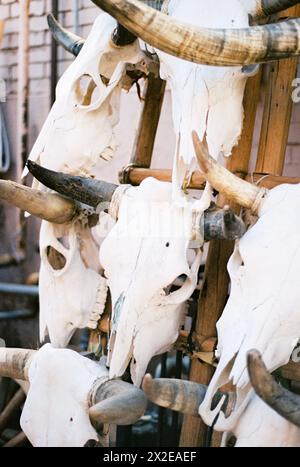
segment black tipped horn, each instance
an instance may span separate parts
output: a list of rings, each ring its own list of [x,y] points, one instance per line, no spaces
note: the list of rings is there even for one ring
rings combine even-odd
[[[204,232],[204,237],[205,241],[208,241],[216,239],[225,240],[235,240],[242,237],[246,231],[245,225],[241,218],[234,214],[233,210],[227,206],[223,209],[214,207],[205,211],[204,215],[201,220],[201,228]]]
[[[300,397],[284,388],[277,383],[275,381],[267,369],[263,361],[260,353],[256,350],[250,350],[247,357],[248,369],[250,380],[258,396],[269,406],[286,419],[300,428]]]
[[[133,385],[117,379],[115,380],[109,380],[103,384],[99,384],[91,398],[91,406],[89,410],[89,414],[92,424],[97,428],[104,424],[131,425],[143,416],[147,406],[147,400],[143,391],[142,391]]]
[[[118,187],[117,185],[103,181],[83,177],[67,175],[67,174],[56,172],[46,169],[33,162],[28,159],[27,164],[28,169],[37,180],[47,187],[63,195],[95,208],[102,202],[111,202],[114,193]]]
[[[79,54],[85,42],[86,41],[82,38],[62,27],[52,14],[49,14],[47,17],[49,28],[54,38],[57,42],[59,44],[66,50],[75,56]]]

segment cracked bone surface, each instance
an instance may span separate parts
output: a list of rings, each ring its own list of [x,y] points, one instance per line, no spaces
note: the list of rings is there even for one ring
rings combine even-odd
[[[41,163],[49,169],[62,170],[73,175],[95,176],[113,156],[117,146],[114,134],[114,128],[119,120],[119,110],[122,88],[130,87],[126,73],[126,65],[145,67],[145,56],[141,51],[138,41],[123,47],[116,47],[111,40],[112,33],[116,27],[116,21],[106,14],[101,14],[96,20],[89,35],[78,56],[59,80],[56,91],[56,100],[29,156],[30,161]],[[40,234],[41,267],[40,274],[40,336],[42,340],[49,334],[51,342],[58,347],[66,346],[75,330],[87,326],[94,329],[103,310],[106,297],[106,280],[99,275],[100,265],[97,260],[98,252],[85,216],[78,217],[61,227],[43,221]],[[33,186],[45,192],[45,187],[35,180]],[[86,292],[82,295],[83,286]]]
[[[100,446],[108,446],[107,431],[104,425],[110,423],[123,425],[135,423],[145,412],[147,402],[143,392],[128,383],[119,380],[109,381],[107,369],[104,362],[94,362],[73,351],[65,349],[54,349],[49,343],[37,351],[32,351],[20,349],[0,349],[0,376],[8,376],[29,381],[30,385],[21,418],[21,427],[31,443],[35,447],[82,447],[92,440]]]
[[[176,340],[185,317],[186,301],[192,294],[198,282],[198,273],[201,257],[201,250],[204,240],[199,231],[199,222],[203,212],[197,210],[197,200],[187,200],[184,208],[173,205],[171,193],[171,184],[148,178],[137,188],[130,188],[123,194],[119,208],[118,221],[103,242],[100,249],[100,261],[105,273],[111,293],[113,310],[112,319],[112,330],[109,343],[110,377],[122,376],[131,360],[131,377],[136,385],[140,385],[150,359],[155,355],[163,353],[169,349]],[[185,279],[183,285],[176,291],[170,291],[171,284],[181,276]],[[188,252],[192,257],[188,259]]]
[[[120,97],[123,85],[128,84],[128,76],[126,79],[126,64],[136,65],[141,62],[145,68],[145,56],[141,50],[138,41],[130,45],[122,47],[116,47],[111,40],[111,35],[116,26],[116,20],[105,14],[101,14],[96,20],[81,52],[59,80],[56,91],[56,100],[36,141],[30,154],[29,159],[53,170],[66,172],[75,175],[95,176],[107,162],[111,160],[117,147],[117,143],[114,133],[114,128],[119,120]]]
[[[300,239],[299,235],[300,221],[297,213],[300,208],[300,185],[283,184],[269,191],[261,191],[250,184],[229,173],[206,154],[201,154],[208,159],[201,162],[209,171],[203,170],[204,174],[226,198],[228,193],[232,200],[238,202],[242,200],[243,205],[251,208],[257,215],[257,220],[240,240],[236,242],[235,250],[228,263],[228,270],[231,281],[230,297],[220,319],[217,324],[218,344],[216,354],[219,359],[217,369],[208,388],[204,401],[200,407],[200,414],[206,424],[212,425],[220,409],[211,410],[211,402],[216,392],[226,383],[231,383],[235,388],[237,399],[235,409],[227,419],[221,412],[215,425],[215,430],[228,431],[235,427],[239,418],[247,406],[252,393],[247,368],[247,352],[254,348],[260,352],[270,372],[288,363],[290,356],[298,341],[300,333],[299,307],[300,295],[298,280],[300,269]],[[231,190],[230,185],[232,178],[236,190]]]

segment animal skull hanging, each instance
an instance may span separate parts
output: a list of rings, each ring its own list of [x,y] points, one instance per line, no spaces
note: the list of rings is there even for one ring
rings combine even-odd
[[[36,142],[30,154],[29,159],[41,163],[52,170],[61,170],[74,175],[85,175],[92,176],[97,174],[105,162],[109,161],[113,156],[117,146],[114,134],[114,128],[118,122],[119,118],[120,95],[123,87],[129,88],[132,84],[126,74],[128,64],[147,72],[145,57],[137,41],[123,47],[117,47],[112,41],[112,35],[116,27],[116,21],[108,15],[102,13],[96,20],[88,37],[83,46],[79,55],[69,67],[59,81],[56,90],[56,100]]]
[[[300,226],[299,218],[296,214],[300,208],[300,185],[282,185],[268,191],[241,180],[216,163],[208,154],[195,134],[194,140],[199,162],[206,178],[212,186],[234,202],[252,210],[258,217],[257,221],[236,244],[235,250],[228,264],[228,269],[231,280],[231,289],[230,296],[221,318],[217,324],[218,336],[217,354],[219,363],[199,412],[206,424],[212,425],[218,414],[218,419],[215,425],[215,430],[228,431],[233,430],[251,398],[251,387],[247,370],[247,352],[254,348],[261,352],[268,368],[271,372],[287,363],[300,335],[299,307],[300,295],[298,284],[298,278],[300,271],[300,239],[298,233]],[[235,409],[231,415],[227,417],[220,410],[220,405],[211,411],[212,400],[216,392],[227,383],[231,383],[235,387],[237,399]]]
[[[244,234],[244,227],[240,220],[227,210],[214,210],[203,213],[201,202],[186,199],[184,208],[172,204],[171,184],[148,178],[138,187],[120,186],[111,197],[110,212],[118,221],[102,244],[100,251],[100,262],[105,271],[112,297],[113,312],[112,321],[112,331],[109,348],[110,377],[123,375],[131,359],[131,373],[133,381],[139,385],[149,362],[152,357],[169,349],[176,339],[185,314],[185,303],[196,287],[203,242],[212,238],[237,238]],[[30,170],[36,178],[50,188],[77,200],[94,206],[98,205],[103,196],[102,182],[53,172],[31,163]],[[180,277],[184,282],[176,292],[170,290],[172,283]],[[188,249],[195,254],[189,265]]]
[[[106,424],[130,425],[136,422],[143,414],[146,408],[147,402],[143,393],[132,385],[119,380],[110,381],[105,364],[92,361],[71,350],[63,349],[55,349],[49,343],[37,351],[10,349],[0,349],[0,375],[30,382],[30,386],[21,418],[21,427],[31,443],[35,447],[82,447],[86,445],[93,445],[108,446],[108,438]]]
[[[105,272],[112,297],[113,312],[112,317],[112,329],[109,344],[109,355],[110,377],[122,376],[131,360],[131,376],[134,383],[139,386],[152,356],[166,352],[176,340],[185,317],[186,302],[196,288],[201,256],[201,247],[204,241],[199,235],[199,221],[203,212],[193,210],[194,202],[186,202],[184,209],[174,206],[171,199],[171,185],[149,178],[142,182],[139,188],[131,188],[123,195],[119,209],[118,221],[101,245],[100,252],[100,260]],[[184,278],[184,283],[177,291],[170,292],[171,284],[181,276]],[[195,255],[190,266],[188,259],[188,249],[192,240],[196,241],[194,248]]]
[[[217,67],[195,64],[178,58],[157,50],[160,61],[160,76],[170,84],[173,104],[173,119],[177,142],[174,160],[173,174],[174,188],[179,196],[185,177],[190,176],[196,167],[196,162],[191,135],[191,130],[196,129],[202,139],[206,137],[210,152],[216,160],[221,155],[230,156],[233,148],[238,142],[242,130],[243,118],[243,98],[247,77],[254,74],[258,67]],[[206,0],[169,0],[168,5],[168,13],[171,18],[195,25],[208,28],[236,28],[249,26],[248,12],[239,0],[221,1],[213,0],[208,3]]]
[[[100,267],[97,263],[93,265],[98,255],[98,249],[92,237],[90,229],[80,219],[72,223],[60,226],[43,221],[40,234],[40,245],[41,263],[39,280],[40,318],[40,339],[42,343],[48,334],[52,344],[57,347],[66,347],[70,341],[76,329],[87,327],[91,329],[96,329],[98,321],[104,311],[107,293],[107,280],[99,274]]]

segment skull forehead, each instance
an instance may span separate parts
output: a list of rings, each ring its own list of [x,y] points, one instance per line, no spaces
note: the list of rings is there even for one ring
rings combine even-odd
[[[247,407],[239,419],[236,426],[231,433],[226,433],[223,442],[230,439],[232,434],[237,438],[236,447],[300,447],[300,429],[286,420],[265,404],[259,397],[254,395],[250,401]]]
[[[75,352],[66,349],[58,350],[53,348],[48,343],[35,356],[29,370],[29,376],[30,386],[21,419],[22,428],[34,446],[74,446],[82,447],[90,439],[98,440],[98,435],[90,423],[88,413],[88,396],[93,384],[96,379],[107,375],[107,369],[81,356]]]
[[[174,275],[184,273],[189,269],[186,251],[192,235],[193,211],[191,203],[187,203],[185,208],[178,207],[171,202],[171,184],[158,181],[154,179],[147,179],[137,188],[129,189],[123,197],[119,211],[118,222],[104,241],[101,247],[100,254],[101,264],[109,275],[117,267],[122,269],[122,274],[135,271],[144,276],[149,274],[146,265],[155,267],[159,263],[173,265],[173,271],[167,270]],[[112,247],[119,261],[112,261],[111,255]],[[161,267],[157,272],[157,278],[166,271]]]

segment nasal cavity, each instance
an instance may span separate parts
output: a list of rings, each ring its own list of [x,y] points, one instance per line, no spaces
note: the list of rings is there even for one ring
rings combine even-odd
[[[66,259],[62,254],[52,247],[48,245],[47,250],[47,258],[50,265],[54,270],[61,270],[65,267],[66,263]]]
[[[98,88],[96,84],[91,76],[86,74],[80,77],[75,83],[74,87],[75,105],[85,106],[87,107],[91,105],[97,101],[100,97]]]

